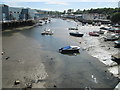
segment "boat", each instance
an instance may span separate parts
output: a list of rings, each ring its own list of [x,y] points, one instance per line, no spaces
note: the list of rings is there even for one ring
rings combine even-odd
[[[120,48],[120,40],[116,41],[114,41],[115,47]]]
[[[59,49],[60,54],[61,53],[79,53],[79,51],[80,47],[78,46],[66,46]]]
[[[82,37],[84,34],[80,32],[70,32],[69,34],[73,36],[80,37]]]
[[[95,32],[93,33],[104,34],[105,31],[101,30],[97,31],[92,31]]]
[[[111,60],[114,61],[119,65],[120,65],[120,53],[113,55],[111,55]]]
[[[53,35],[53,31],[49,30],[51,29],[46,30],[46,29],[40,34],[43,35]]]
[[[40,20],[39,21],[38,25],[41,26],[44,24],[44,21]]]
[[[78,28],[77,28],[71,27],[73,28],[67,28],[70,30],[78,30]]]
[[[92,36],[99,36],[99,34],[95,32],[89,32],[89,35]]]
[[[120,38],[119,34],[111,34],[111,35],[104,37],[104,41],[114,41],[119,39]]]

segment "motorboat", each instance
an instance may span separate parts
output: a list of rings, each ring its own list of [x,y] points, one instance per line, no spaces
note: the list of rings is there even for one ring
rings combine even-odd
[[[114,34],[104,37],[104,41],[114,41],[119,39],[120,38],[119,34]]]
[[[73,36],[80,37],[82,37],[84,34],[80,32],[70,32],[69,34]]]
[[[46,29],[40,34],[43,35],[53,35],[53,31],[49,30],[51,29],[46,30]]]
[[[120,40],[116,40],[118,41],[114,41],[115,47],[120,48]]]
[[[79,51],[80,47],[78,46],[66,46],[59,49],[60,54],[61,53],[79,53]]]
[[[67,28],[70,30],[78,30],[78,28],[77,28],[71,27],[73,28]]]
[[[95,32],[89,32],[89,35],[92,36],[99,36],[99,34]]]
[[[95,32],[93,33],[104,34],[105,31],[101,30],[97,31],[92,31]]]
[[[45,24],[45,22],[41,20],[39,20],[38,25],[41,26],[44,24]]]

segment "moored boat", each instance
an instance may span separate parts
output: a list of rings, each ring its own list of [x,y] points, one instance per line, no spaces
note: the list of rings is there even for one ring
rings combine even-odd
[[[95,32],[89,32],[89,35],[92,36],[99,36],[99,34]]]
[[[78,30],[78,28],[77,28],[71,27],[73,28],[67,28],[70,30]]]
[[[70,32],[69,34],[73,36],[79,37],[83,37],[84,34],[80,32]]]
[[[44,30],[41,34],[42,35],[53,35],[53,30],[52,32],[49,28],[48,30]]]
[[[79,51],[80,47],[78,46],[65,46],[67,47],[60,48],[59,51],[61,53],[79,53]]]

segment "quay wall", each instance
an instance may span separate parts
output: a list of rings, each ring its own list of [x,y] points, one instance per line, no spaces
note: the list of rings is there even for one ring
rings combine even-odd
[[[15,28],[27,26],[31,26],[35,24],[37,22],[34,20],[27,20],[25,21],[17,21],[5,22],[1,23],[2,25],[2,30],[10,29]]]

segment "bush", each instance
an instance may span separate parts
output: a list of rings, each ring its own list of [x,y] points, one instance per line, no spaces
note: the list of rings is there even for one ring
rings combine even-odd
[[[116,12],[118,13],[114,13],[111,18],[111,21],[114,23],[119,23],[120,25],[120,12]]]

